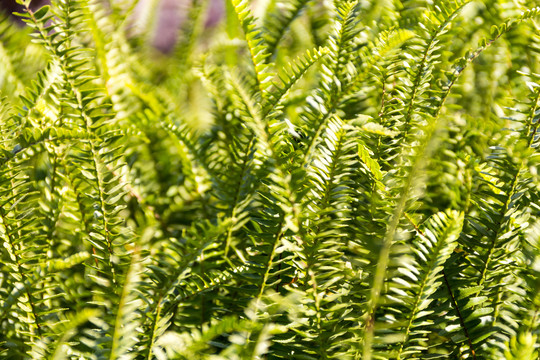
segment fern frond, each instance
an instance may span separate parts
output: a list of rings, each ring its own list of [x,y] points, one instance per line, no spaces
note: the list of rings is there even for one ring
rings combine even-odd
[[[511,360],[517,359],[530,360],[534,359],[538,357],[538,352],[535,350],[536,336],[529,333],[520,334],[518,337],[513,337],[508,345],[508,349],[505,353],[505,358]]]
[[[281,104],[284,97],[288,94],[291,89],[317,61],[328,53],[327,48],[319,48],[321,49],[316,49],[312,52],[308,50],[304,55],[299,57],[292,62],[284,69],[283,73],[278,74],[281,84],[273,83],[273,87],[269,91],[269,97],[267,101],[263,106],[263,113],[271,117],[276,117],[275,113],[279,112],[282,108]]]
[[[420,263],[418,267],[411,264],[401,270],[403,276],[393,280],[396,284],[395,288],[390,290],[399,294],[404,291],[412,295],[409,301],[400,296],[401,302],[405,302],[406,306],[412,307],[403,313],[410,314],[403,331],[404,339],[401,343],[397,352],[396,359],[409,357],[418,352],[413,344],[420,342],[425,338],[422,330],[431,314],[429,307],[433,300],[432,297],[441,281],[444,265],[457,245],[458,238],[463,226],[463,213],[449,211],[445,213],[438,213],[431,217],[414,246],[415,257]],[[413,285],[410,281],[417,282]]]
[[[264,20],[265,36],[265,40],[267,44],[267,50],[271,57],[275,55],[279,44],[281,40],[289,28],[291,24],[302,12],[305,8],[309,6],[310,0],[296,0],[291,2],[281,1],[274,1],[272,8],[267,10],[266,16]]]
[[[266,58],[271,55],[268,51],[268,45],[265,43],[262,32],[257,28],[255,20],[250,13],[249,4],[246,0],[231,0],[232,3],[239,21],[243,29],[246,40],[251,57],[251,60],[254,68],[256,81],[259,92],[259,96],[261,99],[265,99],[267,90],[271,84],[271,80],[273,76],[271,69],[267,63],[266,65]]]
[[[133,350],[138,340],[136,333],[140,324],[141,315],[136,311],[141,308],[142,301],[135,292],[136,287],[140,281],[141,261],[136,249],[132,254],[131,265],[125,277],[119,304],[117,310],[109,358],[112,359],[134,359],[136,355]]]
[[[349,337],[346,328],[351,325],[344,321],[347,312],[343,289],[346,285],[346,266],[347,238],[350,234],[351,218],[352,214],[351,201],[353,194],[351,176],[357,166],[357,143],[353,140],[356,136],[354,127],[347,124],[338,117],[334,115],[325,131],[324,140],[317,150],[317,158],[307,170],[309,192],[305,195],[305,225],[303,229],[300,258],[304,268],[298,280],[300,286],[310,300],[305,305],[316,313],[315,318],[310,325],[312,329],[305,329],[304,341],[312,348],[306,352],[318,357],[326,358],[330,354],[345,356],[347,351],[342,340]]]
[[[346,81],[342,72],[346,64],[350,61],[352,54],[352,41],[358,32],[357,25],[356,14],[358,2],[344,2],[339,4],[337,11],[338,16],[334,25],[334,34],[330,38],[327,46],[328,50],[328,55],[324,58],[326,59],[321,66],[322,70],[321,89],[315,96],[308,98],[308,106],[302,119],[304,127],[308,136],[308,143],[304,155],[304,159],[300,168],[302,168],[311,161],[315,147],[319,142],[327,122],[336,109],[336,104],[339,95],[342,90],[342,83]]]
[[[434,62],[431,60],[441,48],[439,44],[441,38],[448,30],[448,28],[464,6],[468,4],[468,1],[459,1],[454,4],[442,4],[436,7],[437,12],[425,12],[426,20],[422,21],[422,25],[428,32],[429,39],[422,47],[422,52],[417,57],[422,59],[409,74],[410,78],[411,84],[405,84],[402,94],[406,96],[406,103],[403,115],[403,126],[404,136],[406,137],[411,127],[411,121],[417,122],[413,119],[418,115],[413,114],[413,109],[422,109],[422,96],[429,85],[432,74]]]

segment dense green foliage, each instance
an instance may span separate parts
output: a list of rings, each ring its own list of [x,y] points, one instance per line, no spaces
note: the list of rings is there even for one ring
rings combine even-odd
[[[20,28],[1,18],[0,26],[0,356],[6,359],[375,359],[538,359],[540,326],[540,152],[540,28],[535,0],[333,0],[268,0],[252,8],[247,0],[228,1],[223,22],[214,29],[204,28],[207,0],[192,0],[175,52],[164,57],[150,46],[156,21],[150,16],[132,17],[135,1],[53,0],[51,6],[31,12],[28,0],[18,0],[28,8],[20,15],[29,26]]]

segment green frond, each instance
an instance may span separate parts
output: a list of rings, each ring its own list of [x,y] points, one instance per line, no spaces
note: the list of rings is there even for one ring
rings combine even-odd
[[[508,345],[508,349],[505,353],[505,358],[510,360],[519,359],[530,359],[534,359],[538,357],[538,353],[535,349],[536,340],[536,336],[529,333],[525,333],[520,335],[517,337],[513,337]]]
[[[278,74],[281,83],[273,83],[273,87],[269,91],[269,99],[263,106],[263,112],[271,117],[276,117],[271,114],[281,110],[283,98],[289,93],[292,88],[317,61],[329,52],[325,47],[311,51],[307,50],[304,55],[299,57],[294,61],[287,65],[283,72]]]
[[[74,353],[74,352],[69,343],[70,338],[74,336],[78,328],[86,323],[95,319],[99,318],[100,312],[94,309],[86,309],[73,316],[67,318],[65,322],[58,325],[58,333],[62,335],[58,339],[52,346],[50,360],[59,360],[68,359],[70,355]]]
[[[363,164],[371,174],[379,189],[384,190],[384,184],[382,183],[383,177],[383,173],[381,172],[381,168],[377,161],[372,156],[369,151],[364,144],[360,143],[358,145],[358,153],[361,160]]]
[[[270,56],[274,56],[277,50],[279,44],[293,21],[298,17],[299,17],[304,9],[309,6],[311,0],[297,0],[293,1],[273,1],[272,6],[268,11],[264,20],[265,38],[267,45],[268,52]]]
[[[140,320],[141,316],[138,312],[142,305],[142,301],[136,294],[134,290],[140,281],[142,265],[136,248],[132,253],[131,265],[127,272],[122,288],[122,292],[117,310],[109,358],[112,359],[134,359],[136,356],[133,351],[134,346],[136,346],[138,339],[133,336],[135,332],[140,325]]]
[[[406,97],[405,107],[402,119],[404,136],[406,137],[412,125],[418,122],[415,117],[422,117],[422,113],[418,114],[414,114],[413,109],[422,109],[423,100],[422,102],[423,95],[428,88],[432,78],[433,67],[434,63],[431,59],[436,56],[441,47],[439,44],[442,36],[446,34],[451,23],[456,18],[463,7],[469,3],[468,1],[459,1],[449,4],[444,3],[435,7],[435,11],[426,11],[424,18],[420,26],[426,30],[428,39],[420,45],[421,51],[416,57],[414,53],[411,58],[421,58],[420,62],[412,66],[407,63],[405,65],[408,71],[409,83],[404,83],[404,87],[400,92]]]
[[[192,3],[187,16],[186,26],[184,26],[183,38],[177,46],[176,52],[178,53],[177,61],[183,66],[187,68],[191,65],[192,59],[189,57],[194,55],[193,54],[200,36],[202,35],[204,28],[205,14],[209,7],[207,0],[197,0]]]
[[[320,141],[325,127],[332,115],[337,109],[337,103],[342,90],[342,83],[346,81],[342,72],[345,68],[346,64],[351,61],[352,53],[352,41],[358,33],[356,17],[355,16],[358,6],[357,2],[343,2],[338,5],[337,10],[337,17],[334,24],[333,35],[330,37],[327,45],[328,53],[324,58],[321,68],[322,73],[320,87],[319,91],[314,96],[310,96],[307,101],[308,105],[302,118],[303,126],[307,133],[308,141],[307,147],[304,151],[304,158],[301,169],[312,160],[313,152]]]
[[[404,291],[413,295],[408,299],[401,296],[399,302],[410,307],[405,313],[410,314],[404,329],[404,338],[399,347],[396,357],[397,359],[410,357],[418,351],[413,344],[426,340],[425,335],[421,328],[426,326],[432,313],[429,308],[433,300],[431,297],[442,282],[444,266],[457,245],[457,240],[463,227],[463,214],[456,211],[449,211],[445,213],[439,213],[432,216],[418,238],[418,241],[413,244],[413,250],[418,265],[410,264],[405,268],[398,270],[402,275],[393,281],[397,286],[391,288],[390,292],[394,291],[399,294]]]
[[[251,14],[247,0],[231,0],[232,3],[239,21],[243,29],[245,37],[251,57],[251,61],[253,65],[260,99],[265,99],[267,90],[271,84],[270,82],[273,76],[270,69],[269,65],[266,64],[266,58],[270,56],[268,50],[268,46],[264,40],[262,32],[257,28],[255,20]]]
[[[347,238],[350,234],[352,211],[350,203],[353,193],[351,177],[357,166],[356,142],[350,140],[355,138],[355,129],[335,115],[330,122],[324,135],[324,140],[317,150],[317,157],[307,170],[308,190],[305,196],[305,225],[303,229],[300,257],[303,266],[300,270],[298,282],[310,300],[305,305],[316,314],[311,330],[306,328],[303,341],[310,345],[311,350],[306,351],[315,356],[324,358],[333,354],[346,354],[346,349],[342,341],[348,337],[345,330],[348,323],[343,319],[347,311],[343,297],[344,293],[341,289],[346,286],[347,262],[345,255],[347,251]]]
[[[366,81],[373,75],[373,71],[379,72],[383,78],[391,77],[393,68],[396,67],[395,60],[392,58],[397,50],[415,36],[414,32],[404,29],[384,31],[380,32],[376,39],[358,50],[358,58],[359,68],[347,85],[343,102],[348,98],[356,95]]]

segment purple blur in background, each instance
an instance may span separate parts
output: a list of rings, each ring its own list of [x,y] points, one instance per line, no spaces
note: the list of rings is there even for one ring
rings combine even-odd
[[[156,25],[156,31],[152,44],[155,48],[164,53],[170,53],[173,49],[177,41],[181,27],[184,22],[192,0],[160,0],[158,7]],[[224,0],[209,0],[207,10],[205,27],[213,27],[219,22],[223,15],[224,11]],[[23,7],[17,4],[15,0],[0,0],[0,9],[10,14],[23,11]],[[51,2],[48,0],[33,0],[30,7],[34,10]],[[150,0],[138,0],[137,8],[141,9],[145,8],[144,4]],[[22,21],[15,16],[17,22],[22,25]],[[135,16],[143,15],[136,11]]]
[[[0,0],[0,11],[4,11],[6,13],[11,14],[14,12],[22,12],[24,8],[22,5],[17,4],[15,0]],[[32,0],[30,7],[34,10],[39,8],[42,6],[50,3],[49,0]],[[17,16],[13,16],[18,23],[22,25],[23,23]]]
[[[185,20],[192,0],[160,0],[158,15],[159,19],[156,23],[156,31],[153,42],[154,47],[164,53],[171,52],[177,40],[181,26]],[[209,0],[207,11],[207,16],[205,25],[207,28],[216,25],[220,20],[224,12],[224,4],[223,0]],[[142,5],[149,0],[139,0],[139,4]]]

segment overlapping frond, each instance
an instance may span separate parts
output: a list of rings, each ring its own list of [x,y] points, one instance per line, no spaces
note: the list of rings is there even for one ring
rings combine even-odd
[[[281,40],[289,28],[291,24],[302,12],[309,4],[311,0],[296,0],[294,1],[273,1],[271,8],[267,10],[266,16],[264,20],[264,26],[265,30],[264,34],[267,45],[267,51],[272,57],[275,53]]]
[[[249,7],[249,3],[245,0],[231,0],[237,15],[239,21],[243,29],[245,37],[247,43],[255,73],[255,77],[260,98],[263,99],[266,97],[266,90],[271,84],[270,82],[273,75],[271,72],[270,67],[266,62],[266,58],[270,56],[268,50],[268,46],[265,42],[261,30],[257,28],[255,20],[251,14]]]

